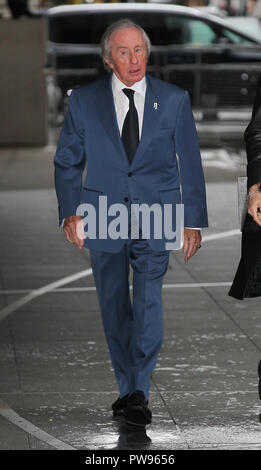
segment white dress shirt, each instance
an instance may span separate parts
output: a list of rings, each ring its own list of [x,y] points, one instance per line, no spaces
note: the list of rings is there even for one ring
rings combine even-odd
[[[147,86],[145,76],[139,81],[135,83],[130,87],[128,87],[118,79],[118,78],[113,72],[112,81],[112,90],[117,119],[119,130],[121,136],[124,121],[129,108],[129,99],[122,90],[126,88],[131,89],[135,91],[134,96],[134,101],[136,109],[137,109],[139,125],[139,138],[141,138],[142,126],[143,122],[144,108],[146,89]]]

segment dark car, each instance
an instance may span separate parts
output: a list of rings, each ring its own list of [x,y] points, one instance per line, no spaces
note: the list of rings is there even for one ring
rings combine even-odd
[[[128,4],[103,4],[64,6],[51,8],[47,11],[48,45],[49,67],[53,74],[56,86],[63,91],[61,96],[65,97],[67,90],[89,82],[106,73],[101,60],[99,43],[102,33],[109,24],[122,18],[129,18],[144,28],[150,37],[153,46],[147,69],[152,75],[175,84],[189,91],[196,120],[200,121],[221,119],[223,124],[227,120],[234,122],[238,119],[248,121],[254,97],[258,78],[261,71],[261,43],[230,25],[226,21],[191,8],[156,4],[126,3]]]

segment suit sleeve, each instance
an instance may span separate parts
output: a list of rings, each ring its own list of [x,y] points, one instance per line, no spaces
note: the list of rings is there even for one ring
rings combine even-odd
[[[184,226],[189,228],[198,227],[204,228],[208,226],[207,208],[206,199],[205,183],[197,134],[194,120],[192,112],[188,93],[185,90],[179,109],[177,119],[175,136],[176,154],[178,161],[180,174],[182,194],[182,202],[184,205]]]
[[[252,118],[244,134],[246,146],[247,160],[248,163],[247,168],[248,184],[248,188],[257,183],[261,182],[261,75],[260,77],[257,92],[253,108]]]
[[[81,201],[82,181],[82,176],[85,165],[84,140],[85,135],[82,116],[80,106],[75,91],[72,91],[68,103],[68,110],[65,116],[54,159],[55,173],[55,186],[59,208],[59,225],[61,225],[64,218],[71,215],[75,215],[77,208]]]

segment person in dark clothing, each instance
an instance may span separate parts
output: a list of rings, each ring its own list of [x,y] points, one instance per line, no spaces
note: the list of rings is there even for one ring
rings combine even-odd
[[[242,238],[241,259],[233,282],[228,295],[237,299],[242,300],[248,298],[261,296],[261,76],[260,76],[252,114],[252,118],[245,132],[245,138],[247,158],[248,205],[248,213],[242,231]],[[258,366],[258,374],[259,380],[258,385],[259,397],[261,400],[261,359]]]
[[[247,160],[248,213],[246,217],[242,232],[242,238],[241,259],[233,282],[228,295],[241,300],[245,298],[261,296],[261,75],[260,77],[252,114],[252,118],[244,133],[246,146]]]
[[[28,5],[28,0],[7,0],[7,4],[11,12],[12,16],[13,19],[17,19],[23,16],[29,17],[33,18],[41,16],[41,13],[34,13],[29,10]]]

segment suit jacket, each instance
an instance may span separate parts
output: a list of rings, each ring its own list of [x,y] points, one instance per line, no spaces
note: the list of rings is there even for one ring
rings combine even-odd
[[[107,196],[108,207],[112,204],[122,203],[129,209],[130,202],[140,204],[172,204],[173,212],[173,221],[175,221],[175,205],[182,202],[185,210],[184,227],[206,227],[208,223],[206,204],[205,185],[195,125],[187,92],[173,85],[146,75],[147,85],[145,100],[142,133],[136,153],[130,166],[122,143],[118,127],[111,86],[111,76],[107,76],[92,83],[73,90],[69,98],[68,109],[60,136],[54,161],[55,165],[55,183],[59,206],[59,220],[76,213],[78,206],[82,203],[91,203],[95,208],[97,215],[97,234],[99,234],[99,196]],[[85,247],[106,251],[119,252],[126,241],[122,239],[100,238],[85,238]],[[148,241],[153,250],[160,251],[165,249],[165,242],[173,241],[165,239],[164,232],[162,239],[155,239],[150,231]],[[82,184],[82,175],[86,163],[87,165],[87,176]],[[108,224],[114,218],[112,216],[108,218]]]
[[[237,271],[231,287],[229,291],[229,295],[241,300],[246,297],[256,297],[261,295],[261,229],[248,213],[243,227],[242,234],[241,257]],[[261,75],[260,77],[252,114],[252,118],[245,132],[245,138],[247,158],[247,164],[248,188],[257,183],[261,182]]]

